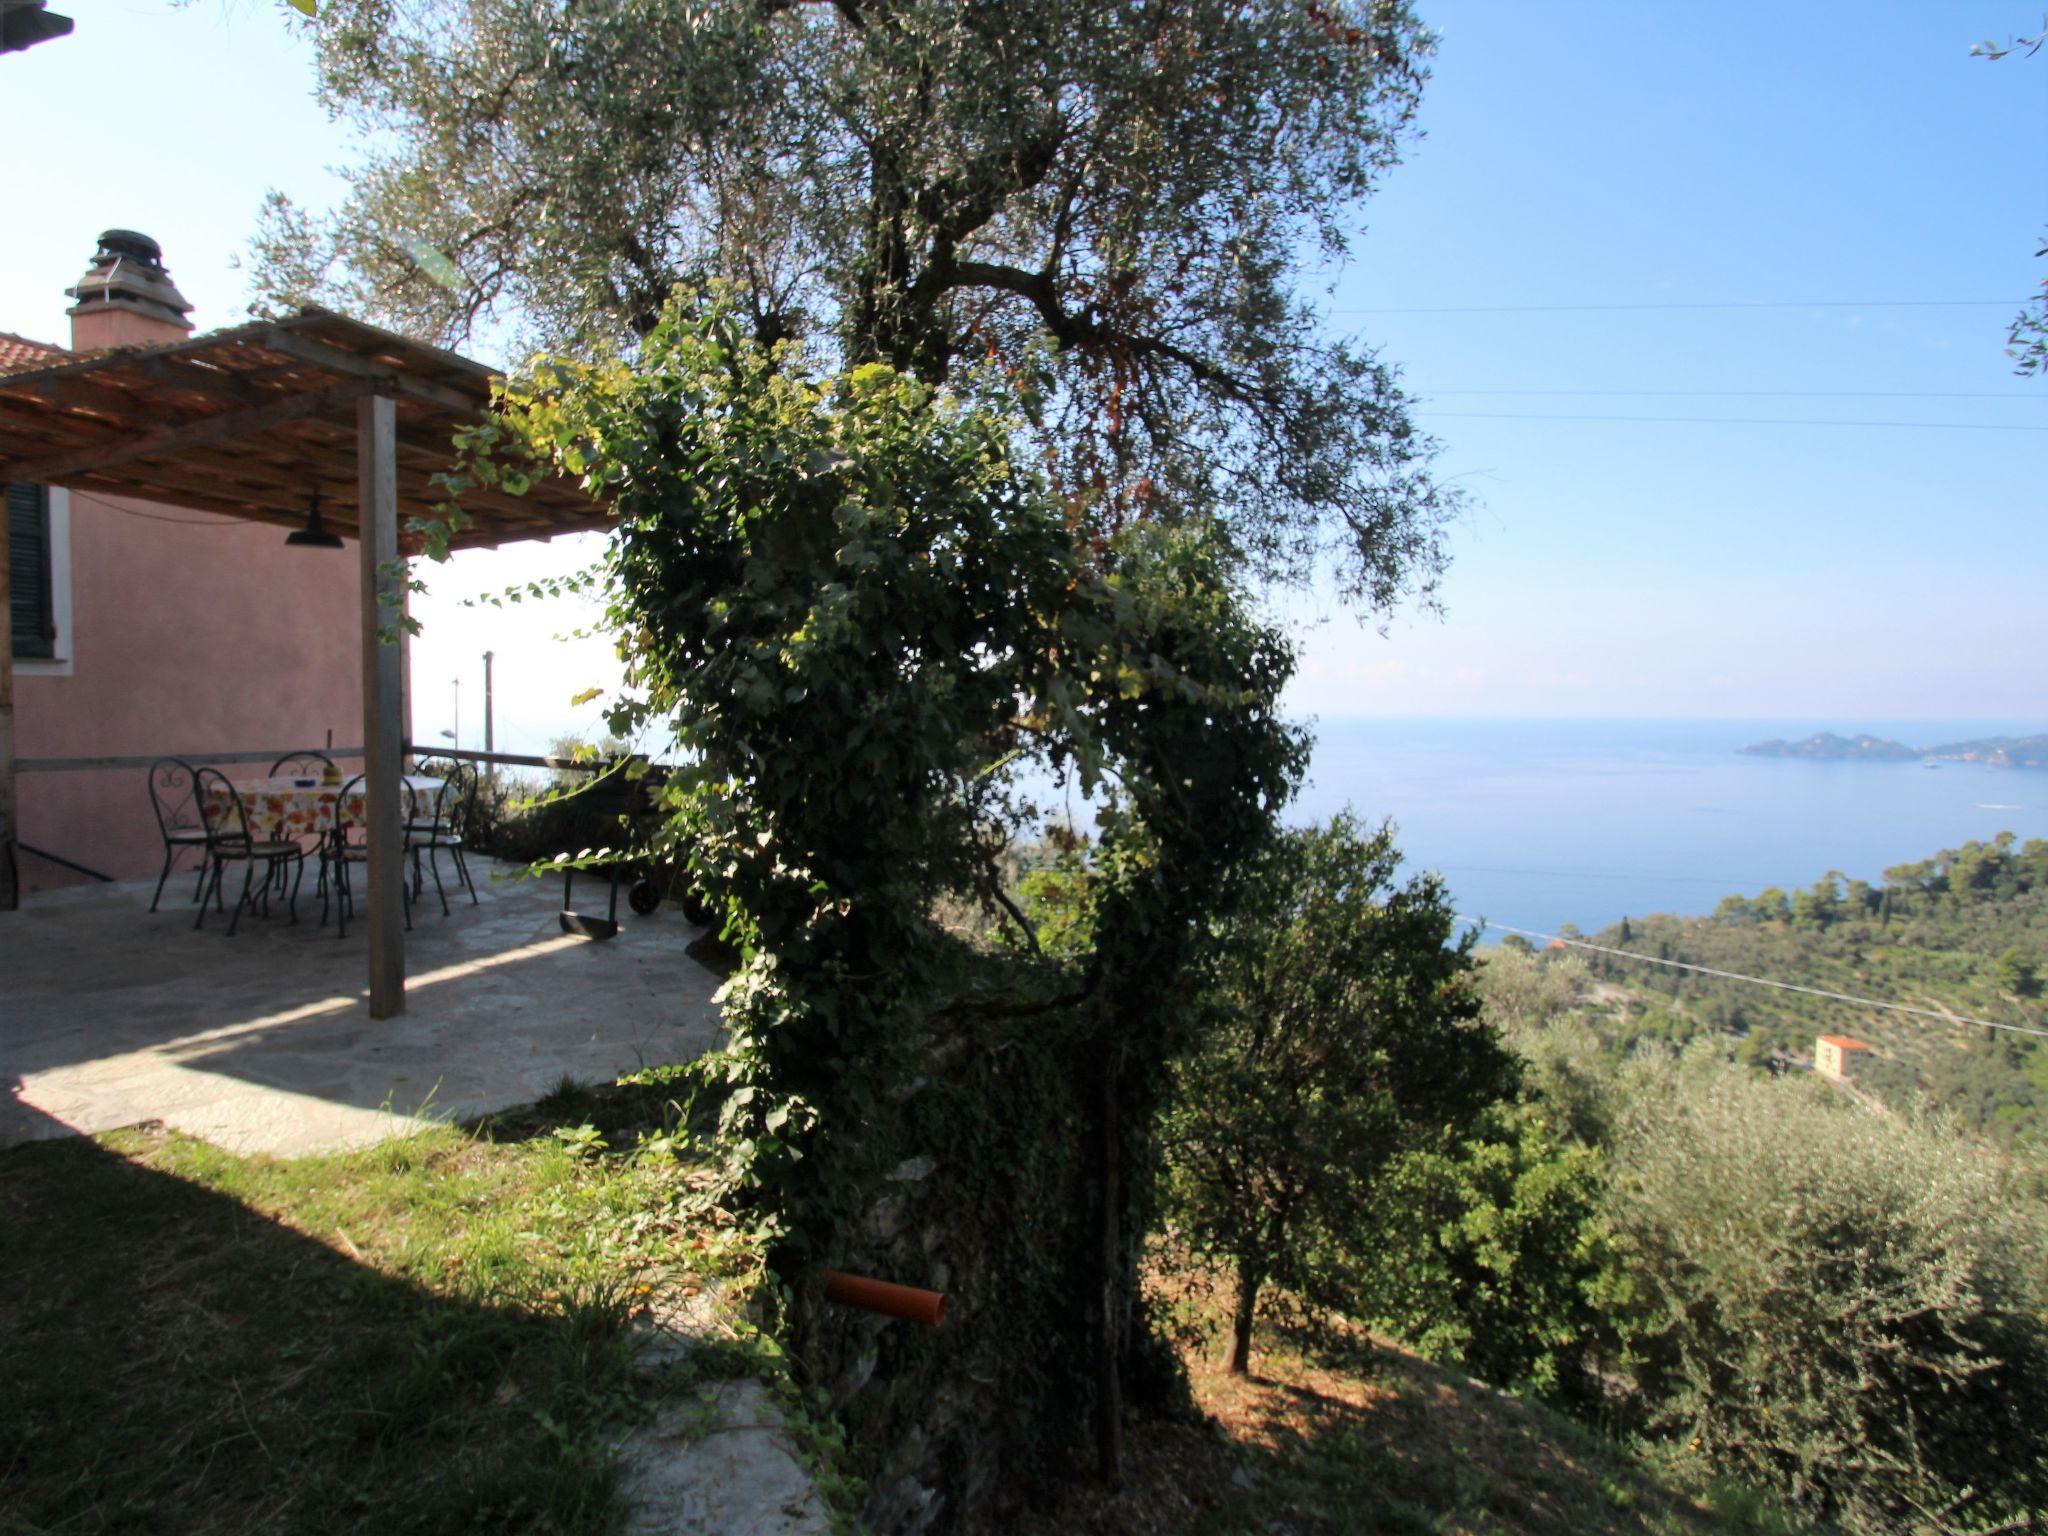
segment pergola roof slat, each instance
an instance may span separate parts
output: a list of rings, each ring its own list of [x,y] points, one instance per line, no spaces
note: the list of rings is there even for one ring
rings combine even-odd
[[[32,482],[52,481],[83,472],[172,454],[182,449],[240,438],[349,405],[371,390],[371,380],[359,380],[311,392],[283,396],[247,408],[209,414],[176,426],[49,460],[18,465],[11,471],[16,478]]]
[[[450,498],[436,477],[454,467],[453,433],[488,413],[493,373],[484,365],[317,308],[284,318],[257,322],[157,347],[112,349],[0,374],[0,478],[67,485],[90,494],[152,501],[199,511],[289,525],[301,522],[316,486],[329,522],[347,535],[356,532],[356,401],[370,393],[393,398],[400,518],[432,514]],[[470,522],[450,540],[457,549],[601,528],[609,521],[601,504],[567,480],[549,479],[516,497],[495,486],[478,486],[460,498]]]

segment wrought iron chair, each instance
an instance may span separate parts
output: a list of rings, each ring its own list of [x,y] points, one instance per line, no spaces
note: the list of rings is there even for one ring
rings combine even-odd
[[[349,871],[355,865],[368,865],[367,818],[350,807],[363,795],[365,776],[359,773],[344,784],[335,802],[333,826],[320,846],[322,911],[321,921],[324,927],[332,892],[337,918],[337,938],[345,938],[347,916],[354,910]],[[409,827],[416,818],[415,798],[411,786],[400,780],[401,827]],[[406,930],[411,930],[412,891],[401,875],[400,890]]]
[[[440,777],[441,783],[428,803],[406,823],[406,845],[413,862],[412,891],[416,901],[422,889],[422,853],[433,877],[445,917],[450,911],[438,867],[438,852],[448,851],[459,879],[474,905],[479,901],[465,861],[464,834],[474,825],[474,808],[480,786],[480,774],[474,765],[458,759],[430,756],[417,760],[417,772]]]
[[[164,846],[164,860],[149,910],[155,912],[173,863],[181,850],[198,849],[201,854],[195,900],[203,898],[209,865],[203,853],[209,838],[194,790],[195,771],[192,765],[177,758],[162,758],[149,768],[148,785],[153,809]]]
[[[270,890],[273,882],[285,891],[283,875],[295,866],[296,874],[288,890],[289,919],[296,924],[296,894],[303,878],[304,850],[296,841],[257,840],[251,836],[242,799],[225,776],[213,768],[198,768],[193,775],[193,795],[207,834],[205,846],[214,902],[219,903],[225,866],[239,862],[244,868],[244,881],[226,931],[233,936],[243,909],[261,903],[267,915]],[[203,924],[207,893],[203,887],[195,929]],[[254,882],[257,864],[264,866],[264,881],[259,889]]]
[[[270,765],[269,772],[270,777],[313,778],[326,781],[329,773],[339,776],[333,759],[324,751],[317,749],[305,749],[285,753]],[[324,895],[326,868],[323,860],[318,869],[319,886],[316,894]],[[318,838],[323,840],[326,834],[322,831]]]
[[[328,782],[338,781],[339,775],[333,760],[326,752],[319,749],[305,749],[286,753],[271,764],[269,771],[270,777],[313,778]],[[319,864],[317,894],[325,895],[326,866],[324,860]],[[323,842],[327,834],[323,831],[317,837]],[[335,780],[327,778],[331,772]]]
[[[270,767],[270,776],[313,777],[322,777],[336,765],[325,752],[316,749],[288,752],[276,760]]]

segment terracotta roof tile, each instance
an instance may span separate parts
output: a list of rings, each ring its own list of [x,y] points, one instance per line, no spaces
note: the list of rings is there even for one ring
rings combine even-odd
[[[10,372],[19,369],[46,365],[69,355],[64,348],[31,340],[13,333],[0,331],[0,373]]]
[[[1819,1036],[1821,1042],[1833,1044],[1844,1050],[1872,1051],[1873,1047],[1853,1037],[1832,1035]]]

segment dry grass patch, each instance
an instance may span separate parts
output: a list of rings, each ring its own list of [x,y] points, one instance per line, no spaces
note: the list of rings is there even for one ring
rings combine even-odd
[[[1226,1373],[1213,1328],[1189,1327],[1184,1354],[1199,1419],[1132,1422],[1124,1487],[1115,1493],[1087,1484],[1022,1529],[1034,1536],[1337,1536],[1341,1533],[1429,1536],[1791,1536],[1799,1530],[1758,1497],[1722,1486],[1695,1487],[1567,1418],[1362,1334],[1314,1350],[1272,1328],[1261,1328],[1251,1376]],[[1221,1308],[1200,1291],[1181,1291],[1174,1310],[1184,1320],[1220,1322]]]

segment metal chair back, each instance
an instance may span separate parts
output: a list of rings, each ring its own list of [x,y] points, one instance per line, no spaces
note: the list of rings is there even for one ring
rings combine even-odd
[[[288,752],[271,765],[269,772],[272,777],[323,777],[326,772],[335,767],[333,760],[324,752],[316,749]]]
[[[174,833],[206,830],[196,795],[196,769],[186,761],[169,757],[160,759],[151,765],[148,781],[152,807],[162,837],[168,842]]]
[[[343,784],[335,802],[332,827],[332,839],[337,846],[359,849],[366,845],[368,832],[366,774],[356,774]],[[401,779],[399,809],[401,830],[415,818],[415,795],[412,787]],[[348,835],[351,829],[359,830],[363,836],[352,840]]]
[[[432,795],[430,817],[437,833],[465,834],[471,821],[480,785],[480,774],[475,766],[463,760],[434,755],[417,760],[416,772],[440,778],[441,783]]]
[[[210,844],[216,847],[227,845],[245,846],[252,843],[243,801],[229,780],[217,769],[202,767],[194,771],[193,792]]]

